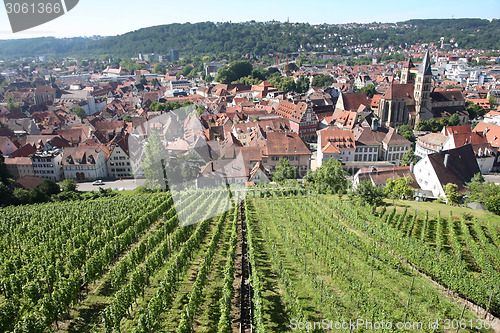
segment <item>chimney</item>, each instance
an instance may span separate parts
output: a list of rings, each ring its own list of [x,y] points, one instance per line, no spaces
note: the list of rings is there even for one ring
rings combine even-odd
[[[446,169],[448,166],[449,154],[445,154],[444,161],[444,165]]]
[[[414,164],[415,163],[411,162],[410,167],[410,173],[414,173]]]

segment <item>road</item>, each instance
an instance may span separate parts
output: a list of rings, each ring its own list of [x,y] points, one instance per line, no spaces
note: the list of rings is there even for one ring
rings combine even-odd
[[[486,181],[496,183],[494,184],[500,185],[500,174],[492,174],[488,175],[485,175],[484,177]]]
[[[122,189],[126,191],[131,191],[144,184],[145,180],[143,179],[128,179],[124,180],[108,181],[103,181],[105,185],[99,186],[92,185],[93,182],[78,183],[77,190],[80,191],[93,191],[97,190],[101,187],[107,189],[109,188],[114,189]]]

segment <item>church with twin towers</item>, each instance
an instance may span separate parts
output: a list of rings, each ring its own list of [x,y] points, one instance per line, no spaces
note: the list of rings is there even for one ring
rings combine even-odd
[[[448,118],[457,113],[462,123],[468,123],[469,120],[465,105],[465,99],[460,90],[435,90],[433,86],[433,75],[431,69],[431,61],[429,51],[427,51],[418,70],[410,59],[406,61],[401,71],[400,82],[393,82],[381,98],[377,112],[380,125],[387,127],[397,127],[403,125],[409,125],[414,128],[420,120]]]

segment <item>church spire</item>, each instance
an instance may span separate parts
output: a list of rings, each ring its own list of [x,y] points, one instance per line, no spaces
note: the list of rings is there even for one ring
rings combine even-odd
[[[424,75],[432,75],[431,66],[431,62],[430,58],[429,51],[427,50],[422,63],[419,69],[419,74]]]

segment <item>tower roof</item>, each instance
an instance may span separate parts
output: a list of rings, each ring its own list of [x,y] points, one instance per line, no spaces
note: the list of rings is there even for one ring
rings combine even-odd
[[[419,69],[419,74],[424,75],[432,75],[431,68],[431,62],[430,58],[429,51],[427,50],[422,63]]]
[[[410,69],[415,67],[411,59],[408,59],[403,66],[403,69]]]

